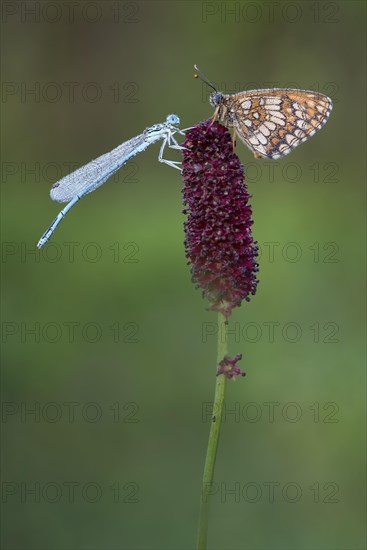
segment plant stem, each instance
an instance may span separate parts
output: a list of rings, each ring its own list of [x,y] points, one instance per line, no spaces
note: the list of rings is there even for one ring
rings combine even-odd
[[[200,505],[199,523],[197,545],[197,550],[206,550],[207,546],[207,542],[208,522],[210,497],[212,493],[212,485],[221,425],[225,392],[226,378],[222,373],[216,379],[215,393],[212,418],[204,469],[201,494]],[[220,313],[218,313],[218,339],[217,366],[227,353],[227,326],[226,318]]]

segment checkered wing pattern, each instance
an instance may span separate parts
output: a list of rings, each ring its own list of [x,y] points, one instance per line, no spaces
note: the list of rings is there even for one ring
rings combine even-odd
[[[256,156],[277,159],[289,153],[297,146],[315,134],[326,122],[332,110],[332,100],[324,95],[316,92],[296,89],[270,89],[247,91],[229,96],[225,96],[226,104],[232,116],[233,126],[242,140]]]

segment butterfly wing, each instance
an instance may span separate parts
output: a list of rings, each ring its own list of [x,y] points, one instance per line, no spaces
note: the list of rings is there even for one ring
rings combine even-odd
[[[316,92],[296,89],[270,89],[268,90],[255,90],[227,96],[228,100],[227,107],[232,116],[233,126],[242,140],[256,156],[277,159],[287,154],[297,146],[309,138],[326,123],[332,109],[332,100],[324,95]]]

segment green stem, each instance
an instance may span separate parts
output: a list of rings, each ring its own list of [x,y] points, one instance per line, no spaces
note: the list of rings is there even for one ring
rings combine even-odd
[[[221,425],[225,392],[226,378],[223,374],[216,377],[215,395],[214,399],[212,419],[205,462],[200,502],[199,526],[198,531],[197,550],[206,550],[207,546],[207,540],[208,524],[210,496],[212,492],[212,485]],[[225,318],[220,312],[218,315],[218,345],[217,366],[227,353],[227,323]]]

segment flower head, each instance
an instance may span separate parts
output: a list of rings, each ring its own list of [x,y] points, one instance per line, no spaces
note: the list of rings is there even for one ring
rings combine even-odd
[[[256,261],[258,250],[252,236],[252,211],[248,203],[250,196],[244,183],[243,168],[238,157],[234,152],[231,136],[227,129],[220,124],[209,119],[187,131],[183,151],[184,211],[188,216],[185,225],[185,241],[186,255],[191,266],[192,279],[203,291],[203,295],[210,301],[210,309],[218,311],[228,318],[233,308],[240,305],[243,300],[249,301],[251,295],[256,293],[258,265]]]
[[[220,362],[217,371],[217,376],[222,374],[228,379],[235,379],[234,377],[240,375],[245,377],[246,373],[242,372],[240,368],[237,366],[237,362],[242,359],[242,354],[238,354],[231,358],[226,355]]]

